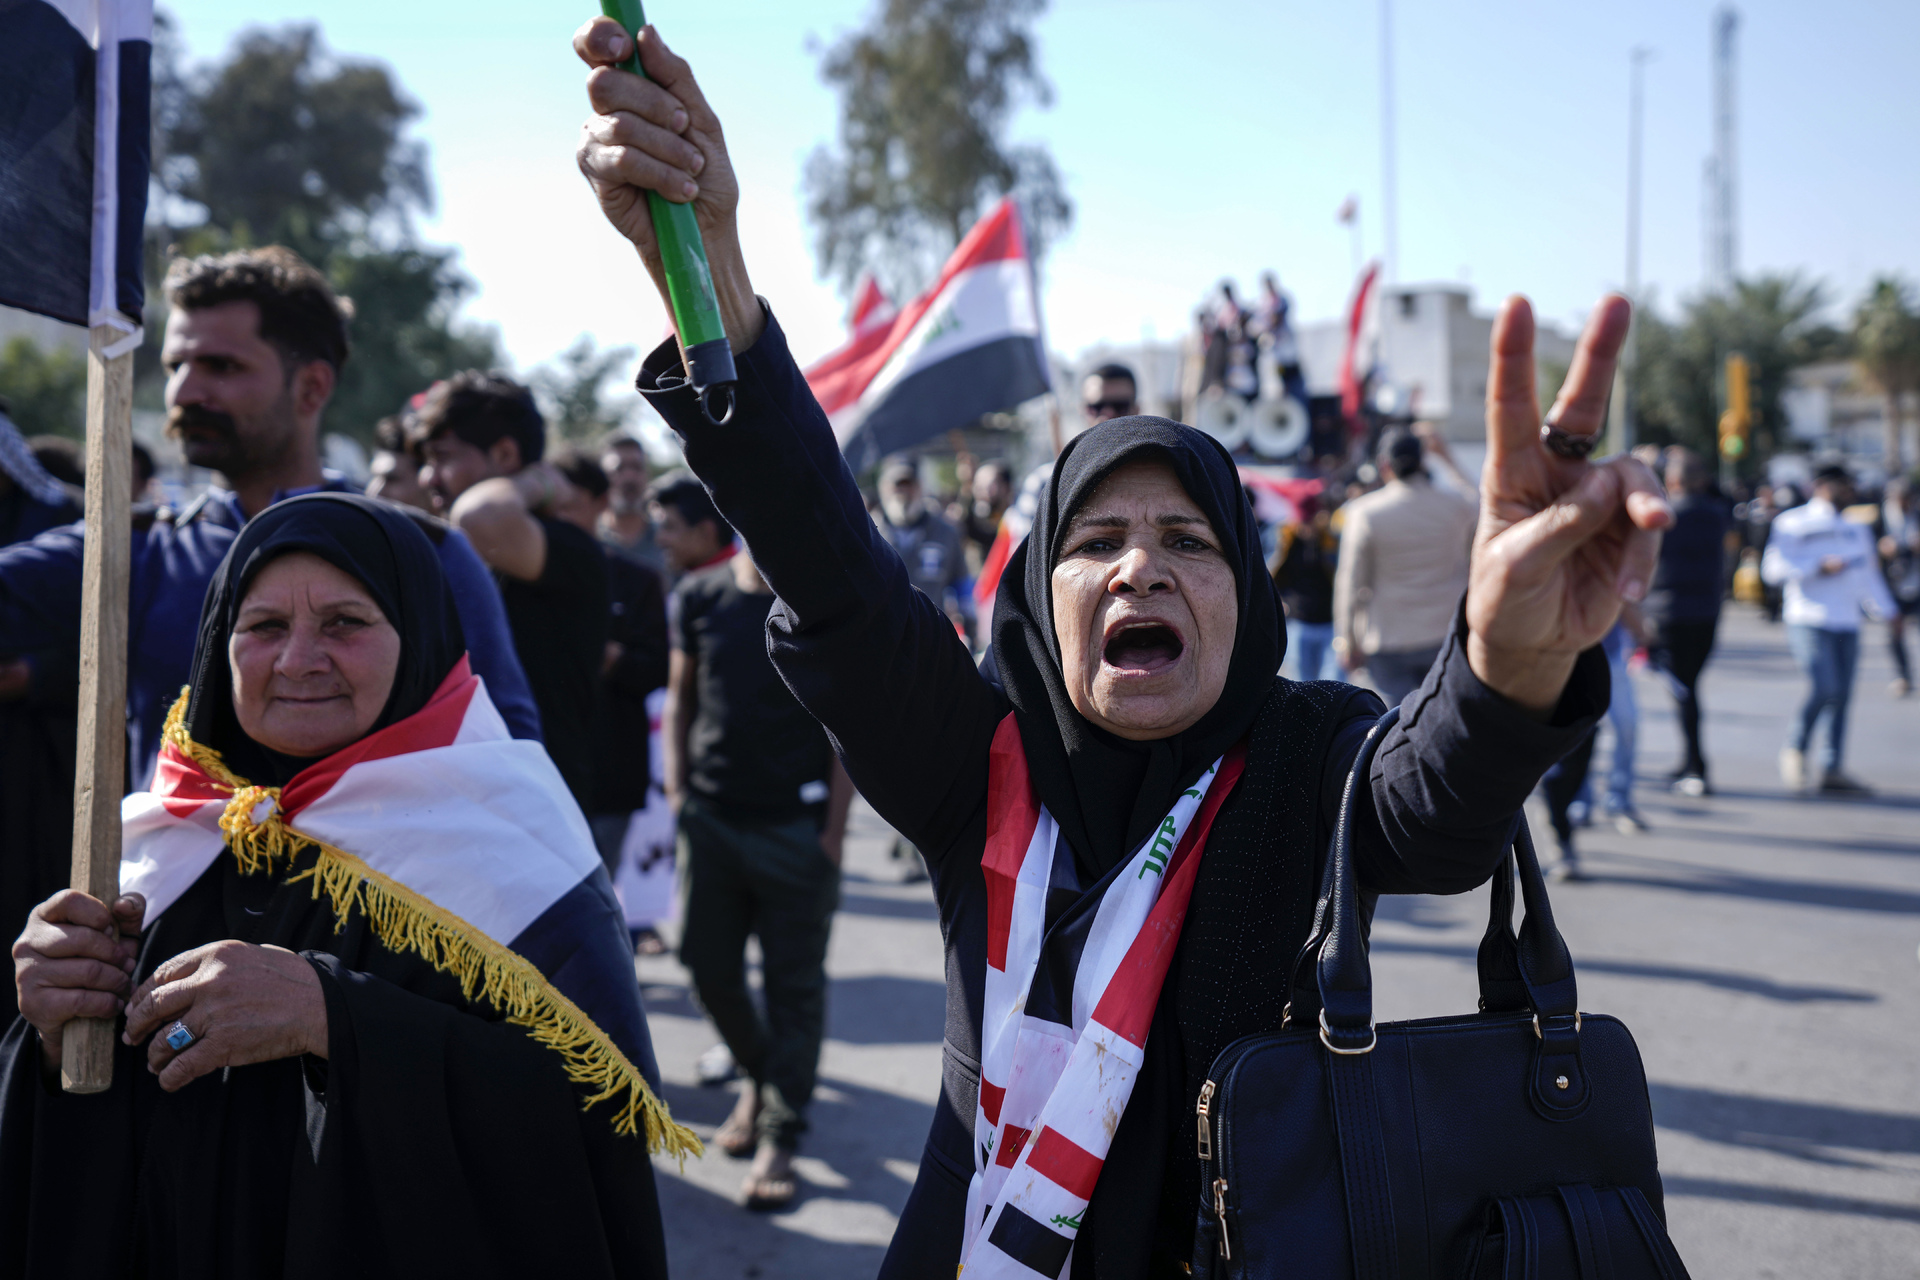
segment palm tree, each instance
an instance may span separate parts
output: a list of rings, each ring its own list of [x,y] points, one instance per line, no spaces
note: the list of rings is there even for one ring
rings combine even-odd
[[[1887,473],[1894,476],[1904,471],[1902,420],[1903,397],[1920,389],[1920,310],[1916,309],[1908,283],[1896,276],[1878,278],[1854,314],[1853,333],[1858,361],[1886,397],[1885,440]]]

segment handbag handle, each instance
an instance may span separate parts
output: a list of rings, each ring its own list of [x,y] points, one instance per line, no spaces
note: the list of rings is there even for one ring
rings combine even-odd
[[[1530,1009],[1541,1022],[1554,1018],[1577,1020],[1577,988],[1570,954],[1556,925],[1524,813],[1516,816],[1510,852],[1494,873],[1489,924],[1478,954],[1482,1008],[1495,1011]],[[1373,1044],[1371,970],[1351,850],[1357,802],[1371,802],[1370,768],[1377,750],[1401,712],[1395,706],[1378,719],[1359,748],[1345,783],[1312,932],[1295,963],[1296,970],[1309,955],[1314,956],[1323,1039],[1334,1052],[1365,1052]],[[1512,924],[1514,873],[1516,866],[1525,914],[1517,935]]]

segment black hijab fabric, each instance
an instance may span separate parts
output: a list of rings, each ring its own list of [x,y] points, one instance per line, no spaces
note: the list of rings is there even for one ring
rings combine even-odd
[[[1131,416],[1097,425],[1071,441],[1058,458],[1029,536],[1014,553],[1000,581],[993,622],[993,648],[999,676],[1017,714],[1031,778],[1085,872],[1100,876],[1128,855],[1162,819],[1179,794],[1246,733],[1276,677],[1286,645],[1277,591],[1265,568],[1257,523],[1230,455],[1213,437],[1159,416]],[[1092,725],[1073,708],[1066,692],[1051,607],[1051,575],[1071,518],[1105,478],[1121,465],[1136,461],[1165,462],[1212,525],[1236,578],[1239,616],[1227,680],[1216,705],[1191,728],[1170,738],[1145,743],[1120,739]]]
[[[238,610],[252,580],[271,560],[293,552],[310,552],[360,581],[401,636],[399,664],[390,697],[373,729],[384,728],[422,709],[466,649],[454,602],[432,543],[411,518],[381,502],[356,495],[328,492],[299,496],[269,507],[244,527],[210,582],[199,626],[186,719],[193,740],[220,751],[230,768],[256,785],[282,785],[312,761],[273,752],[244,733],[234,713],[228,647]]]

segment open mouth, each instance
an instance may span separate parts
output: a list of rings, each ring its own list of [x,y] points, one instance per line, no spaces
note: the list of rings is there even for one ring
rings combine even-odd
[[[1128,673],[1151,674],[1165,670],[1178,661],[1184,650],[1184,642],[1173,628],[1163,623],[1143,621],[1126,624],[1109,636],[1103,651],[1103,662],[1117,670]]]

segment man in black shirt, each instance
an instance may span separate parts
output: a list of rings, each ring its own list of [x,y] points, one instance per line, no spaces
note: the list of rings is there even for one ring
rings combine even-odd
[[[664,584],[657,571],[604,539],[597,539],[605,555],[608,573],[610,623],[592,729],[594,776],[592,799],[586,810],[596,845],[611,877],[616,875],[627,828],[635,811],[645,808],[651,781],[647,697],[667,680],[667,643]],[[584,453],[569,450],[553,462],[572,487],[574,496],[555,512],[558,517],[592,534],[599,529],[610,504],[610,478],[598,463]]]
[[[796,701],[768,657],[764,627],[774,597],[747,555],[740,553],[681,578],[669,599],[669,682],[663,739],[668,799],[678,812],[685,911],[681,953],[702,1002],[750,1083],[714,1141],[731,1156],[756,1155],[742,1191],[749,1208],[782,1208],[796,1193],[791,1167],[815,1083],[824,1021],[826,949],[837,898],[841,847],[852,788],[818,722]],[[693,529],[715,524],[733,536],[698,483],[656,490],[655,499]],[[750,933],[761,940],[766,1016],[754,1009],[745,978],[745,944]]]
[[[608,578],[604,556],[593,536],[553,514],[571,495],[571,486],[551,467],[543,464],[545,424],[527,389],[504,377],[469,370],[433,386],[418,413],[414,432],[424,460],[419,480],[432,497],[435,510],[460,528],[496,576],[516,648],[541,717],[547,750],[582,809],[591,812],[593,776],[592,722],[609,631]]]
[[[1705,460],[1688,449],[1671,450],[1664,478],[1674,511],[1674,524],[1665,536],[1642,612],[1653,632],[1648,654],[1654,667],[1668,675],[1684,737],[1684,759],[1672,775],[1674,791],[1689,797],[1705,796],[1711,791],[1702,746],[1699,680],[1714,647],[1724,585],[1724,550],[1729,518],[1725,502],[1710,490],[1712,477]]]

